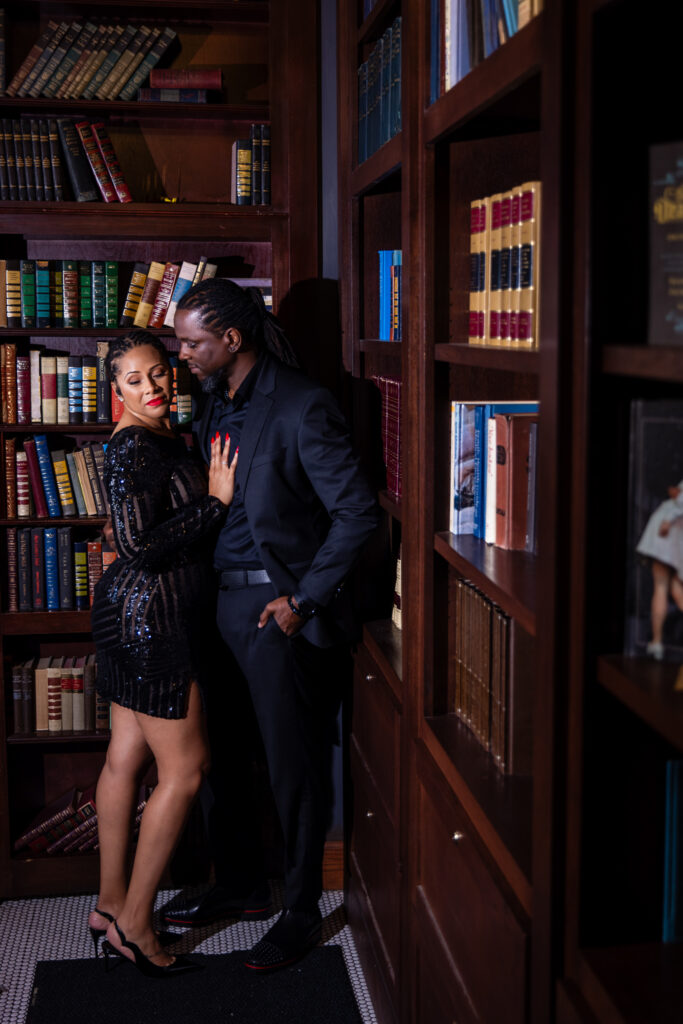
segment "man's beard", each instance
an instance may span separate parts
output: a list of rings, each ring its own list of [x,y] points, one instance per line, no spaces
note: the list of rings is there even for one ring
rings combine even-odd
[[[227,368],[221,367],[213,373],[204,378],[200,383],[203,392],[208,394],[217,395],[222,395],[225,393],[227,384]]]

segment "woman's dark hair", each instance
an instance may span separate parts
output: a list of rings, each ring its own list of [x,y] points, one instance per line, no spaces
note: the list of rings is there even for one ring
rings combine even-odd
[[[294,352],[279,322],[266,308],[261,291],[255,287],[243,288],[226,278],[209,278],[188,290],[178,303],[177,311],[197,312],[202,328],[220,337],[230,328],[238,329],[247,345],[257,351],[267,350],[288,365],[298,365]]]
[[[163,362],[170,366],[168,352],[161,338],[141,329],[134,329],[121,336],[110,340],[108,351],[105,361],[105,368],[109,380],[114,384],[118,373],[118,361],[122,355],[134,348],[148,345],[157,350]]]

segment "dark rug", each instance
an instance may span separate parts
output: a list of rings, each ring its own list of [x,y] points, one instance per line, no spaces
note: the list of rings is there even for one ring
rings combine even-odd
[[[119,962],[105,974],[103,959],[41,961],[37,964],[33,991],[26,1024],[135,1024],[188,1022],[238,1024],[362,1024],[340,946],[315,947],[300,963],[268,975],[261,975],[243,966],[244,953],[236,952],[225,955],[195,955],[206,964],[205,969],[172,978],[150,979],[143,976],[131,964]]]

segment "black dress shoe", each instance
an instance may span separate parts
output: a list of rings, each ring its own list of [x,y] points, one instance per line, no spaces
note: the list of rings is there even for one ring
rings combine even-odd
[[[294,963],[300,959],[319,942],[321,935],[321,916],[319,912],[311,913],[286,909],[260,941],[249,952],[244,964],[249,968],[263,972],[276,970]]]
[[[193,927],[203,926],[224,918],[244,918],[248,920],[260,920],[268,918],[272,913],[272,898],[269,886],[265,884],[246,897],[236,897],[220,886],[216,886],[175,906],[170,906],[162,910],[162,918],[167,923]]]

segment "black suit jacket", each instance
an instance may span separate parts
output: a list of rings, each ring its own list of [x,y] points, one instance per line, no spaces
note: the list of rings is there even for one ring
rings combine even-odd
[[[365,543],[379,522],[379,511],[374,494],[352,450],[346,421],[329,391],[265,353],[253,391],[242,432],[236,480],[240,487],[252,535],[278,595],[301,592],[321,607],[322,612],[306,624],[302,632],[313,643],[325,647],[348,636],[353,624],[343,584]],[[207,398],[193,425],[197,443],[204,452],[214,399]]]

